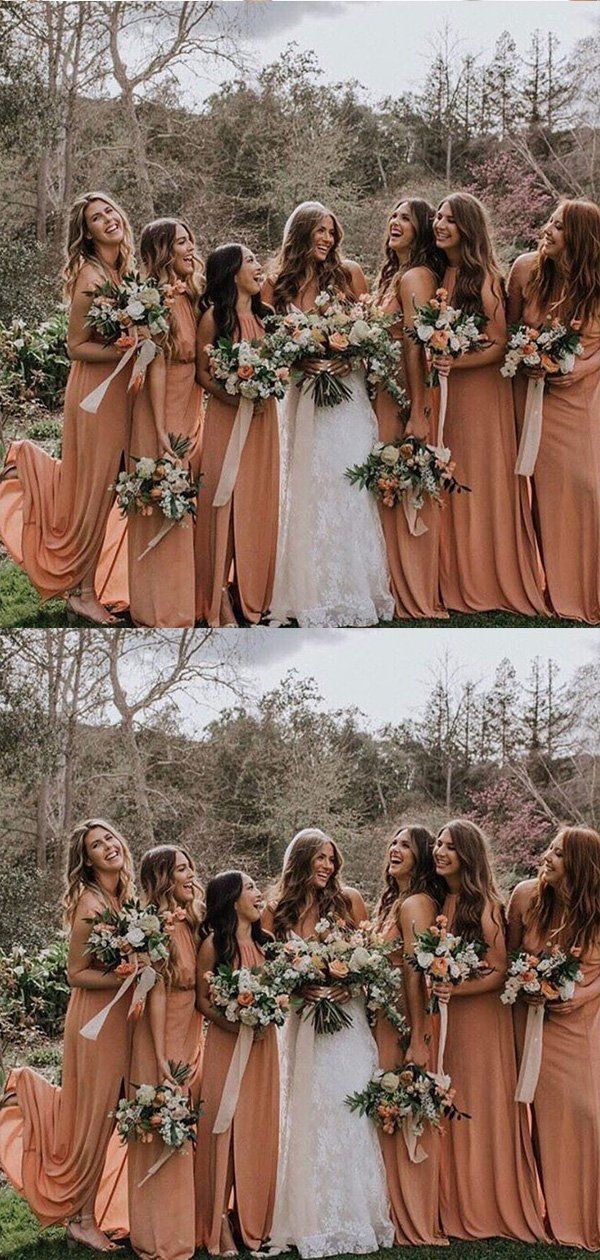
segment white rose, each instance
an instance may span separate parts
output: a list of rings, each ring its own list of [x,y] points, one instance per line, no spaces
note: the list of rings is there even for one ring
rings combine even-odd
[[[148,1085],[141,1085],[136,1092],[136,1100],[140,1105],[144,1106],[152,1104],[154,1100],[156,1091],[154,1086]]]
[[[144,915],[139,921],[139,926],[144,929],[146,933],[150,934],[158,932],[161,930],[161,922],[157,915],[148,914],[150,915]]]
[[[392,445],[385,445],[380,453],[380,458],[383,463],[390,467],[397,463],[399,454],[398,449]]]
[[[434,955],[433,952],[428,951],[416,950],[415,956],[419,967],[423,969],[428,969],[434,959]]]
[[[363,319],[357,319],[348,333],[350,344],[359,345],[364,341],[369,338],[370,332],[369,324]]]
[[[568,353],[561,356],[560,369],[561,374],[566,374],[572,371],[575,363],[575,355],[572,353]]]
[[[147,457],[142,457],[137,461],[136,475],[144,479],[152,476],[155,468],[155,461]]]
[[[433,326],[429,325],[417,325],[417,334],[420,340],[424,342],[428,342],[432,336],[434,331]]]
[[[372,957],[368,950],[361,946],[357,946],[354,950],[348,961],[349,966],[352,971],[358,971],[367,966],[372,961]]]
[[[145,939],[145,933],[140,927],[130,927],[125,938],[132,947],[136,949],[143,946]]]
[[[145,307],[143,302],[138,299],[130,299],[126,308],[126,313],[134,320],[139,319],[145,314]]]
[[[560,987],[560,997],[562,1001],[568,1001],[573,997],[575,990],[575,984],[573,980],[565,980]]]
[[[381,1087],[387,1092],[392,1093],[399,1087],[400,1079],[396,1073],[390,1071],[386,1073],[381,1077],[380,1082]]]

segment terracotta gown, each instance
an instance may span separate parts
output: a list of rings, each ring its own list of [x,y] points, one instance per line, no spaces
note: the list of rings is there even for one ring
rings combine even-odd
[[[211,395],[205,418],[201,467],[203,482],[200,495],[196,528],[196,617],[210,625],[218,625],[222,591],[229,581],[232,565],[243,615],[250,622],[257,623],[269,610],[272,595],[278,532],[279,506],[279,437],[277,405],[275,399],[269,399],[263,410],[253,418],[242,454],[237,479],[231,498],[227,504],[214,509],[212,503],[218,484],[237,409]],[[253,313],[239,315],[241,338],[246,340],[259,339],[265,335],[263,325]]]
[[[489,909],[484,915],[485,933],[489,948],[484,961],[498,973],[498,989],[467,995],[469,985],[480,981],[465,982],[462,996],[451,995],[448,1008],[448,1035],[443,1068],[452,1078],[456,1106],[471,1118],[449,1122],[441,1147],[441,1221],[445,1232],[451,1237],[466,1239],[504,1237],[529,1242],[548,1240],[543,1226],[535,1163],[525,1107],[514,1102],[517,1071],[511,1008],[503,1005],[499,996],[508,960],[503,932],[493,926]],[[452,931],[456,908],[456,896],[448,896],[442,910]]]
[[[222,1217],[227,1212],[232,1177],[234,1202],[240,1234],[246,1247],[254,1251],[270,1233],[273,1215],[279,1144],[279,1067],[276,1029],[271,1025],[262,1038],[254,1041],[241,1084],[238,1103],[232,1124],[226,1132],[216,1135],[212,1132],[219,1108],[227,1074],[236,1043],[236,1036],[210,1022],[206,1038],[202,1083],[203,1113],[199,1121],[195,1166],[196,1188],[196,1245],[215,1254],[219,1252]],[[239,944],[242,966],[253,967],[261,966],[265,960],[262,952],[254,942]]]
[[[447,616],[442,606],[439,589],[439,551],[441,507],[433,502],[426,502],[418,517],[427,527],[428,532],[416,537],[410,534],[402,505],[390,509],[379,503],[379,509],[384,536],[396,618],[443,618]],[[380,441],[391,442],[402,436],[402,426],[396,403],[384,388],[379,388],[373,406],[378,423]],[[398,331],[401,335],[402,309],[394,289],[390,287],[380,304],[387,313],[398,312]],[[406,388],[406,380],[400,380],[401,384]]]
[[[510,382],[500,375],[500,362],[478,367],[478,351],[466,356],[468,366],[451,369],[448,381],[448,404],[443,442],[451,449],[458,481],[469,486],[471,492],[448,496],[442,516],[440,574],[442,601],[447,608],[465,613],[503,610],[528,615],[543,614],[547,611],[541,589],[542,581],[526,487],[514,471],[517,451],[515,417]],[[506,344],[507,330],[503,301],[495,299],[488,281],[483,290],[483,304],[488,320],[484,336],[497,343]],[[448,268],[442,283],[451,302],[456,282],[456,268]]]
[[[130,1233],[132,1247],[143,1260],[190,1260],[195,1250],[194,1225],[194,1153],[190,1142],[175,1153],[141,1188],[138,1184],[165,1150],[160,1139],[149,1144],[131,1143],[127,1149]],[[178,922],[172,939],[177,948],[180,977],[178,983],[167,990],[166,1023],[166,1040],[167,1056],[171,1061],[190,1064],[194,1072],[186,1086],[197,1102],[200,1092],[201,1033],[202,1019],[196,1008],[196,967],[197,949],[189,924]],[[135,1030],[132,1048],[130,1082],[137,1084],[159,1084],[155,1051],[148,1015],[145,1011]]]
[[[126,994],[111,1011],[96,1042],[80,1037],[80,1029],[112,1000],[115,990],[73,988],[65,1022],[62,1085],[58,1088],[28,1067],[16,1069],[10,1075],[6,1089],[16,1091],[16,1103],[0,1110],[0,1167],[44,1226],[65,1222],[77,1214],[87,1202],[101,1178],[114,1122],[108,1113],[117,1106],[129,1073],[130,1029],[127,1019],[129,1002]],[[86,891],[79,902],[78,914],[93,915],[105,908],[105,903]]]
[[[581,333],[584,353],[575,360],[574,371],[563,378],[547,378],[544,393],[542,436],[532,479],[534,521],[546,574],[549,598],[556,615],[595,624],[600,623],[600,314],[595,326]],[[539,327],[545,316],[523,293],[524,265],[534,254],[516,260],[509,281],[509,294],[514,320]],[[527,389],[527,378],[520,371],[513,381],[518,422],[522,426]]]
[[[16,464],[18,476],[0,484],[0,537],[11,557],[25,572],[43,599],[63,595],[79,585],[103,558],[96,579],[96,593],[100,599],[112,600],[111,586],[114,570],[119,569],[118,588],[122,588],[125,558],[123,547],[124,527],[112,507],[115,494],[108,491],[123,465],[128,446],[133,398],[127,390],[131,371],[130,362],[112,382],[95,416],[81,409],[80,402],[112,373],[117,363],[72,362],[65,397],[61,460],[51,457],[41,447],[28,440],[11,443],[5,462]],[[79,274],[76,290],[87,290],[100,284],[107,277],[86,263]]]
[[[150,627],[192,627],[195,621],[194,521],[189,515],[183,524],[174,524],[168,533],[143,559],[139,559],[148,544],[164,525],[165,517],[158,512],[150,517],[133,515],[128,518],[129,600],[131,615],[135,624]],[[166,361],[166,386],[165,415],[167,431],[191,439],[192,446],[185,458],[194,476],[198,475],[200,459],[201,413],[202,391],[196,380],[196,341],[197,319],[192,303],[186,294],[178,294],[172,312],[177,322],[177,348],[172,358]],[[160,454],[147,380],[135,401],[131,432],[130,455],[134,458],[144,457],[157,458]]]

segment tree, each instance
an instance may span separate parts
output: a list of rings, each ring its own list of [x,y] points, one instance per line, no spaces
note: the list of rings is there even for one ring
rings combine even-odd
[[[484,704],[490,750],[503,767],[510,762],[522,746],[523,738],[520,717],[521,692],[517,679],[516,670],[508,658],[504,658],[497,669],[493,685],[485,697]]]

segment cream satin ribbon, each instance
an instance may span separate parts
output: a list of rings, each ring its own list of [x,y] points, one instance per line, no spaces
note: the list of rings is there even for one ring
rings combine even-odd
[[[402,504],[409,531],[412,536],[420,536],[429,531],[428,528],[419,516],[419,510],[416,506],[414,496],[404,493],[402,500]]]
[[[533,474],[541,440],[543,414],[544,378],[529,378],[527,390],[524,418],[515,471],[519,475],[527,477]]]
[[[139,562],[170,532],[174,525],[182,523],[172,518],[168,518],[164,522],[157,534],[153,537],[144,550],[138,557]]]
[[[97,387],[78,404],[82,410],[92,414],[96,414],[111,383],[137,352],[137,358],[133,368],[128,388],[131,389],[135,381],[146,372],[147,368],[158,352],[158,348],[152,340],[145,338],[142,342],[138,341],[126,351],[111,374]]]
[[[444,449],[443,446],[443,440],[445,420],[447,410],[448,394],[448,377],[444,375],[439,375],[440,401],[436,448],[440,450]]]
[[[239,470],[241,458],[249,431],[254,412],[255,400],[242,397],[238,406],[233,427],[228,444],[220,477],[213,501],[212,506],[217,507],[223,506],[229,502],[235,486]]]
[[[440,1083],[444,1082],[449,1083],[449,1078],[445,1075],[443,1063],[445,1047],[447,1039],[448,1023],[448,1004],[440,1002],[440,1033],[439,1040],[436,1077]]]
[[[522,1061],[515,1094],[515,1101],[525,1103],[533,1102],[541,1068],[543,1037],[543,1028],[545,1009],[544,1004],[528,1006],[526,1029]]]
[[[138,1184],[138,1188],[141,1188],[152,1176],[156,1174],[163,1165],[170,1159],[172,1155],[182,1149],[177,1147],[167,1146],[159,1158],[151,1167],[147,1173]]]
[[[156,973],[151,966],[145,966],[140,973],[136,970],[124,980],[114,997],[102,1010],[80,1029],[80,1035],[88,1040],[96,1041],[109,1014],[112,1009],[130,988],[137,979],[138,983],[133,995],[128,1014],[129,1017],[136,1007],[142,1003],[153,986],[157,978]]]
[[[244,1024],[240,1024],[235,1047],[225,1082],[218,1112],[212,1130],[213,1134],[219,1134],[227,1131],[232,1122],[238,1102],[241,1085],[252,1047],[254,1038],[254,1028]]]
[[[428,1157],[424,1149],[418,1142],[418,1138],[412,1127],[412,1120],[410,1116],[406,1116],[403,1121],[402,1128],[403,1135],[410,1161],[417,1164],[424,1162]]]

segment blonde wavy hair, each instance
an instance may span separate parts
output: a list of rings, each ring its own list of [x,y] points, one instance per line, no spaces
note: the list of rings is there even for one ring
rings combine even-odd
[[[204,890],[196,875],[194,861],[189,851],[182,845],[160,845],[148,850],[143,856],[140,868],[140,884],[144,903],[154,905],[160,911],[172,912],[181,907],[174,897],[174,878],[177,855],[181,852],[190,864],[194,877],[194,900],[186,909],[186,920],[192,931],[195,941],[199,946],[201,935],[200,930],[205,911],[204,898]],[[174,939],[170,947],[170,956],[164,968],[165,980],[169,986],[177,985],[180,978],[180,964]]]
[[[88,858],[85,843],[87,836],[93,828],[100,827],[108,831],[122,846],[124,857],[124,865],[119,877],[116,895],[121,905],[134,895],[133,860],[126,840],[113,824],[102,818],[92,818],[81,821],[74,829],[69,838],[66,869],[66,888],[62,903],[65,926],[71,928],[78,903],[85,890],[92,890],[102,896],[102,890],[96,880],[94,869]]]
[[[96,255],[94,244],[87,228],[85,213],[88,206],[95,201],[101,201],[111,206],[120,216],[123,224],[124,238],[119,250],[117,262],[117,272],[121,277],[135,267],[133,232],[127,216],[119,204],[111,197],[100,191],[92,191],[82,195],[74,201],[69,214],[66,248],[66,259],[62,274],[64,299],[71,300],[79,272],[86,262],[97,266],[102,272],[106,271],[101,259]]]
[[[153,279],[159,284],[172,284],[179,278],[174,269],[174,246],[177,230],[181,225],[189,235],[194,251],[195,264],[193,273],[186,281],[186,289],[196,314],[200,314],[200,301],[204,288],[204,268],[202,260],[196,250],[195,236],[189,224],[184,219],[164,217],[152,221],[143,228],[140,240],[140,258],[146,276]],[[176,316],[171,311],[169,333],[164,336],[163,344],[167,354],[172,356],[176,352],[178,334]]]

